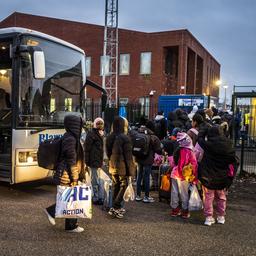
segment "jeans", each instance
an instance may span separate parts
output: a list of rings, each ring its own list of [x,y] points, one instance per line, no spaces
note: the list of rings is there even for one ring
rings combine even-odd
[[[112,182],[113,200],[113,208],[115,209],[119,209],[122,207],[123,197],[123,196],[128,185],[127,178],[126,176],[119,176],[118,174],[114,174],[113,176],[112,174]]]
[[[104,200],[104,181],[100,179],[99,178],[99,172],[102,171],[104,171],[99,168],[91,168],[91,180],[93,191],[93,196],[92,198],[93,202],[102,201]]]
[[[203,195],[204,213],[205,217],[212,217],[213,215],[213,203],[215,199],[216,201],[216,212],[217,216],[225,216],[226,204],[226,195],[224,190],[210,190],[203,186],[203,190],[204,196]]]
[[[172,209],[176,209],[179,205],[180,199],[181,201],[182,209],[185,210],[189,209],[188,208],[189,197],[188,190],[189,184],[186,180],[182,181],[178,179],[172,179],[171,199],[171,207]]]
[[[152,166],[150,165],[143,165],[139,164],[138,169],[137,186],[137,195],[140,196],[141,196],[142,184],[142,179],[144,183],[145,195],[147,197],[149,197],[150,185],[150,178],[151,170]]]
[[[77,224],[77,219],[65,219],[65,230],[71,230],[75,229],[78,225]],[[56,204],[54,204],[52,205],[47,208],[46,209],[49,214],[54,218],[55,218],[55,212]]]

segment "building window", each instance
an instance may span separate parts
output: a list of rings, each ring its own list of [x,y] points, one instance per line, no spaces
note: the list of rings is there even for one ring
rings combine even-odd
[[[150,52],[143,52],[142,54],[141,52],[140,65],[140,74],[145,75],[151,74],[151,57],[152,53]]]
[[[119,74],[122,75],[129,75],[130,69],[130,54],[120,54],[120,59]]]
[[[71,112],[72,110],[72,98],[65,98],[65,111]]]
[[[127,105],[129,100],[127,99],[129,98],[119,98],[119,104],[121,105],[125,105],[123,106]]]
[[[86,64],[85,62],[86,68],[86,75],[87,77],[91,76],[91,57],[86,57]]]
[[[56,109],[56,103],[55,98],[51,98],[50,101],[50,111],[51,113],[55,111]]]
[[[150,104],[150,100],[149,97],[141,97],[139,98],[140,110],[140,115],[146,115],[144,116],[149,117]]]
[[[105,73],[105,75],[110,75],[110,56],[106,55],[108,56],[101,56],[100,69],[100,74],[102,77]]]

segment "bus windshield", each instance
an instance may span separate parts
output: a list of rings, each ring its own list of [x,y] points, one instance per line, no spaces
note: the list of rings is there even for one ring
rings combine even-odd
[[[80,111],[80,89],[83,84],[84,54],[73,49],[57,43],[40,38],[29,36],[22,37],[22,45],[39,46],[43,51],[45,56],[46,70],[46,77],[42,80],[34,79],[33,77],[31,57],[29,53],[22,53],[20,58],[19,81],[18,111],[16,120],[17,120],[17,127],[62,127],[63,125],[64,116],[70,112],[74,113]]]

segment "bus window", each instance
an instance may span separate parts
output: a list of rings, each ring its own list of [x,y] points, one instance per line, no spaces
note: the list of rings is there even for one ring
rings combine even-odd
[[[23,127],[46,127],[59,125],[63,126],[63,122],[64,116],[70,112],[74,113],[77,112],[80,104],[80,89],[83,84],[82,63],[84,59],[82,53],[76,51],[49,41],[38,38],[35,40],[44,52],[46,64],[46,78],[43,80],[37,80],[33,78],[31,58],[28,53],[22,55],[20,59],[19,96],[19,112],[17,120],[17,125]],[[26,44],[30,40],[32,40],[32,37],[24,38]]]

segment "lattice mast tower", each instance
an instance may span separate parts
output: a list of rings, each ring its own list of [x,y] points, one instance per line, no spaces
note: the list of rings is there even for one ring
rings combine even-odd
[[[105,19],[104,40],[102,70],[102,87],[107,90],[108,99],[108,103],[110,106],[115,105],[117,106],[118,100],[118,0],[105,0]]]

